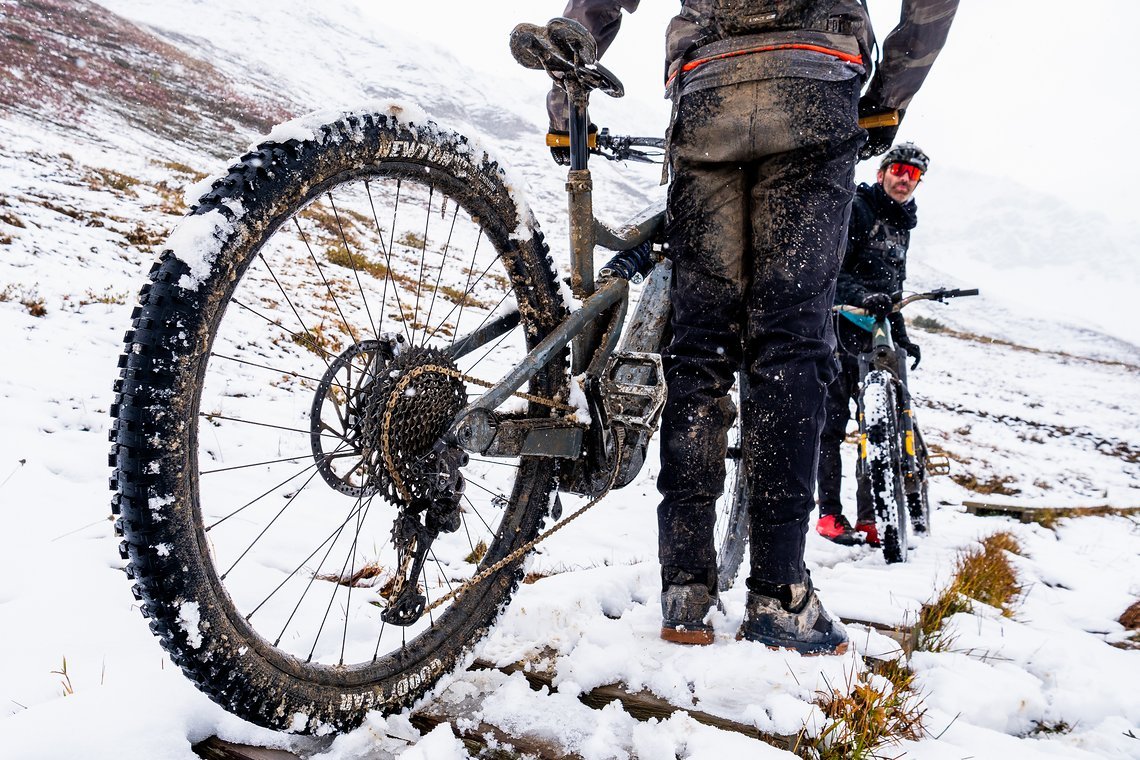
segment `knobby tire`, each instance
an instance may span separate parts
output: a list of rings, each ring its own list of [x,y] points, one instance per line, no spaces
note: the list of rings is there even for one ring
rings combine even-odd
[[[468,360],[496,380],[567,315],[542,234],[498,164],[464,137],[393,107],[340,115],[287,140],[262,143],[242,158],[199,199],[184,223],[190,231],[213,228],[213,258],[164,252],[140,294],[125,341],[112,416],[113,511],[134,592],[152,630],[173,660],[200,689],[231,712],[262,726],[304,732],[352,729],[371,708],[391,713],[410,705],[455,664],[501,612],[520,578],[520,558],[407,631],[380,622],[384,591],[364,574],[391,572],[393,506],[383,489],[370,482],[367,461],[343,460],[360,430],[361,409],[337,406],[361,399],[383,378],[369,373],[398,335],[405,346],[443,347],[516,302],[522,326]],[[437,540],[434,575],[419,578],[430,600],[535,537],[548,511],[556,479],[549,461],[522,457],[506,464],[471,461],[461,529]],[[569,380],[564,356],[546,365],[526,390],[546,398],[566,400]],[[549,416],[550,407],[516,401],[515,413]],[[285,535],[280,526],[289,518],[298,529]],[[220,507],[231,492],[249,495]]]

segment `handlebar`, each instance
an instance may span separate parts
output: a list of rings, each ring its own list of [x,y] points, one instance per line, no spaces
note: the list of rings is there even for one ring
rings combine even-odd
[[[591,146],[591,153],[613,161],[629,160],[646,163],[661,163],[664,159],[665,139],[653,137],[636,137],[611,134],[608,128],[603,128],[596,134],[596,145]],[[639,150],[636,148],[650,148],[655,150],[649,151]]]
[[[967,289],[953,289],[940,288],[924,293],[915,294],[902,299],[890,309],[892,313],[900,311],[908,305],[917,301],[928,300],[943,302],[949,298],[976,296],[980,294],[979,288]],[[845,312],[856,315],[870,315],[866,309],[845,304],[834,305],[833,310]]]

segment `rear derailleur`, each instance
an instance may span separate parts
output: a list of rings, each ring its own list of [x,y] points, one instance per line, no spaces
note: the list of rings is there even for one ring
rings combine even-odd
[[[422,617],[427,605],[427,598],[417,581],[421,576],[428,553],[435,539],[442,533],[456,532],[461,525],[460,505],[466,483],[459,469],[468,463],[468,454],[459,448],[440,441],[416,463],[415,476],[424,496],[414,497],[411,503],[402,506],[393,526],[392,535],[398,558],[398,567],[387,606],[381,614],[383,622],[401,626],[410,626]]]

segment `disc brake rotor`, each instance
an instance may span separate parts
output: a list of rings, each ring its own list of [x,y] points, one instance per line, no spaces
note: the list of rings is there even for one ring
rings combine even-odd
[[[310,414],[310,430],[311,448],[320,475],[330,487],[353,498],[367,498],[381,489],[369,464],[369,452],[363,430],[368,407],[377,379],[387,375],[386,369],[399,349],[397,339],[367,340],[354,344],[332,361],[317,387]]]

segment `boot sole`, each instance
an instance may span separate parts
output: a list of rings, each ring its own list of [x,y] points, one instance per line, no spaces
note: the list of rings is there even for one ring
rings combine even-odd
[[[841,655],[845,654],[849,647],[849,642],[843,642],[832,650],[825,651],[803,652],[792,646],[783,646],[764,644],[768,649],[774,651],[794,651],[806,657]],[[735,637],[737,641],[747,640],[739,630]]]
[[[714,632],[710,630],[688,629],[680,629],[662,626],[660,634],[661,639],[673,643],[688,645],[708,645],[714,643]]]

